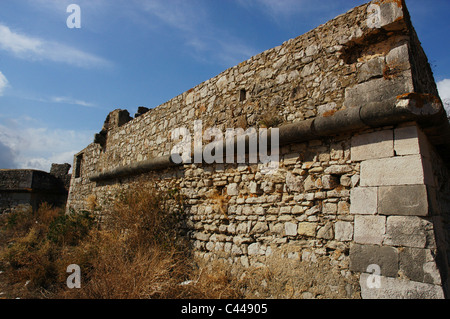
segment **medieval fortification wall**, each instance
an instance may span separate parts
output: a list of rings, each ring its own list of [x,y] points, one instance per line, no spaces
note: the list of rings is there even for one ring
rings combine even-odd
[[[246,267],[265,263],[270,258],[282,258],[313,265],[323,261],[332,268],[337,281],[347,283],[344,293],[347,297],[380,298],[441,298],[447,295],[450,198],[447,143],[450,131],[429,64],[413,28],[404,1],[380,0],[356,8],[305,34],[255,56],[153,109],[142,108],[133,120],[125,110],[116,110],[110,113],[95,141],[75,156],[67,210],[88,209],[87,198],[93,195],[105,211],[115,195],[139,182],[154,183],[166,188],[179,188],[187,196],[188,230],[196,255],[207,260],[220,259]],[[172,138],[173,129],[186,127],[194,137],[194,120],[202,120],[201,132],[213,126],[223,132],[228,128],[279,127],[279,169],[268,175],[262,163],[202,163],[177,165],[170,159],[171,151],[179,141]],[[379,285],[373,288],[373,270],[379,270]]]

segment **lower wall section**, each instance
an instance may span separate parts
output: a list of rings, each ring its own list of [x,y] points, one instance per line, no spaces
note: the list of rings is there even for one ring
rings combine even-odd
[[[327,140],[309,142],[282,147],[279,169],[272,174],[264,174],[263,166],[239,164],[188,165],[125,179],[93,183],[85,176],[73,179],[67,209],[88,209],[87,197],[95,197],[102,210],[106,210],[120,192],[134,184],[150,183],[166,189],[179,188],[186,197],[187,229],[195,255],[207,261],[222,260],[238,267],[263,267],[278,259],[278,264],[288,261],[317,270],[319,279],[312,285],[322,287],[324,291],[336,290],[335,298],[443,298],[445,289],[441,286],[446,280],[447,259],[441,257],[446,247],[446,229],[440,230],[444,235],[437,239],[438,228],[429,195],[434,191],[446,198],[436,187],[426,167],[431,158],[423,155],[421,134],[413,124],[408,129],[391,127],[355,136],[342,136]],[[311,287],[303,292],[309,297],[318,297]],[[397,174],[395,178],[383,179],[387,172]],[[84,165],[89,167],[89,158],[85,151]],[[396,201],[396,195],[405,197]],[[391,164],[399,168],[392,169]],[[324,275],[323,271],[333,275]]]

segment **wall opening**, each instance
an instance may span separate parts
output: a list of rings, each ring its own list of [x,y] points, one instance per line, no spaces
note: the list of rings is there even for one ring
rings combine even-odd
[[[242,102],[246,100],[246,96],[247,94],[245,89],[241,89],[239,95],[239,101]]]
[[[79,178],[81,177],[81,173],[83,158],[83,154],[79,154],[78,156],[77,154],[75,166],[75,170],[74,175],[75,173],[75,178]]]

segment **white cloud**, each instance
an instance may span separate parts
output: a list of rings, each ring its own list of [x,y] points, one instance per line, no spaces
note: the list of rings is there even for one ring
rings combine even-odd
[[[440,96],[444,104],[446,110],[448,115],[450,115],[450,79],[445,79],[443,80],[438,82],[437,85]]]
[[[4,95],[3,94],[4,89],[9,85],[9,83],[7,79],[0,70],[0,96]]]
[[[276,20],[278,20],[281,22],[287,17],[292,16],[296,14],[314,11],[320,11],[319,7],[320,3],[316,2],[300,0],[238,0],[237,3],[244,7],[252,10],[257,9]]]
[[[10,119],[4,124],[0,124],[0,148],[8,151],[5,156],[0,156],[0,165],[12,166],[23,169],[37,169],[45,171],[49,171],[52,163],[68,163],[72,165],[73,161],[73,156],[92,142],[94,133],[86,131],[79,131],[59,129],[50,129],[43,127],[30,126],[35,122],[31,119]]]
[[[76,99],[68,97],[53,97],[48,100],[54,103],[60,103],[76,105],[87,107],[95,107],[97,106],[93,103],[88,102],[81,100]]]
[[[7,25],[0,24],[0,49],[9,52],[19,58],[25,59],[33,61],[47,60],[60,63],[64,63],[79,67],[106,67],[111,66],[111,62],[97,56],[66,45],[29,36],[12,31]]]

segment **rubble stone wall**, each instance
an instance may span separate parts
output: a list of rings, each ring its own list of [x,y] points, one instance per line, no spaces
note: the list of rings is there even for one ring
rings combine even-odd
[[[155,183],[164,188],[179,188],[187,198],[188,229],[195,255],[208,260],[219,259],[245,267],[262,265],[274,257],[313,265],[324,260],[336,272],[335,279],[347,287],[340,297],[384,298],[442,298],[446,295],[447,269],[449,190],[445,183],[448,173],[441,146],[446,143],[433,129],[434,118],[444,114],[430,67],[413,29],[403,1],[383,0],[360,6],[305,34],[255,56],[153,109],[144,109],[133,120],[125,110],[116,110],[110,113],[94,142],[75,156],[67,211],[88,209],[87,198],[94,196],[102,210],[107,210],[116,195],[138,183]],[[274,174],[264,174],[263,164],[206,164],[164,165],[163,156],[169,156],[176,141],[172,140],[173,129],[185,127],[194,135],[194,120],[201,120],[203,129],[215,127],[224,132],[228,128],[280,127],[280,131],[288,125],[298,124],[299,139],[292,138],[281,146],[279,167]],[[138,163],[158,163],[158,170],[141,170]]]

